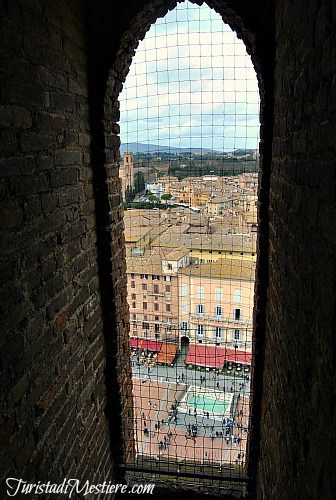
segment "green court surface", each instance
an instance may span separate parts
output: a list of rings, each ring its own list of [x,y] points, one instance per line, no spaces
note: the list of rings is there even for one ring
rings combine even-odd
[[[229,406],[229,402],[221,401],[208,397],[193,395],[188,399],[187,404],[191,407],[201,411],[218,414],[224,414]]]

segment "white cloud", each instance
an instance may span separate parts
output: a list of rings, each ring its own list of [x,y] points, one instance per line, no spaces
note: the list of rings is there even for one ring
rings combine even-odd
[[[228,143],[240,147],[250,147],[257,148],[259,124],[259,96],[256,76],[250,58],[247,54],[244,45],[214,11],[205,5],[201,7],[187,2],[179,5],[162,19],[158,20],[149,30],[144,40],[140,42],[120,98],[121,122],[121,142],[156,142],[172,144],[180,140],[180,146],[189,146],[197,140],[204,147],[213,147],[216,143],[216,149],[228,149]]]

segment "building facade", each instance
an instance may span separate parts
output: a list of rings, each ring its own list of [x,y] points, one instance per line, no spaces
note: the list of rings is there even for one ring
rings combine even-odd
[[[179,294],[180,298],[179,313],[180,337],[186,337],[192,343],[201,343],[213,345],[221,345],[250,352],[252,345],[252,324],[255,270],[255,266],[252,262],[229,259],[221,259],[216,262],[203,264],[179,270]]]
[[[130,312],[130,337],[177,342],[179,333],[179,297],[178,272],[181,267],[189,265],[189,252],[183,248],[167,252],[161,249],[153,249],[146,252],[143,256],[137,257],[131,255],[127,258],[128,300]]]

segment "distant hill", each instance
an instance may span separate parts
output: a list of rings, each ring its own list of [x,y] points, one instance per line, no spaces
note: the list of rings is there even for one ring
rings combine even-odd
[[[233,151],[233,155],[236,156],[242,156],[248,154],[254,154],[255,152],[255,150],[251,149],[237,149]]]
[[[122,156],[124,152],[132,152],[133,154],[140,153],[197,153],[201,152],[206,153],[222,153],[219,151],[213,150],[209,148],[182,148],[172,147],[161,145],[137,143],[135,142],[131,142],[129,143],[122,143],[120,147],[120,152]],[[246,154],[251,155],[256,151],[252,149],[237,149],[231,152],[234,156],[242,156]],[[225,154],[229,152],[225,152]]]
[[[138,153],[153,153],[157,152],[166,153],[189,153],[187,152],[194,153],[203,152],[208,153],[213,151],[218,153],[218,151],[214,151],[208,148],[181,148],[165,146],[161,146],[152,144],[147,144],[131,142],[129,143],[121,144],[120,149],[120,153],[122,154],[125,152],[132,152],[133,154]]]

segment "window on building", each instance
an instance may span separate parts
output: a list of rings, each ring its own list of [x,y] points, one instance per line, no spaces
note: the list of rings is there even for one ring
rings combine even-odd
[[[159,311],[159,304],[158,303],[154,303],[154,311]]]
[[[143,283],[142,286],[142,290],[147,290],[147,284]]]
[[[146,310],[147,310],[147,302],[143,302],[143,309]]]
[[[185,332],[188,331],[188,323],[186,322],[181,322],[181,330]]]
[[[160,329],[160,326],[156,324],[154,327],[154,329],[155,333],[159,333]]]
[[[172,264],[170,263],[169,262],[167,266],[168,270],[172,270],[173,268]]]
[[[215,306],[214,313],[216,317],[221,317],[222,315],[222,307],[220,306]]]
[[[197,298],[202,299],[204,299],[204,286],[198,286],[197,289]]]
[[[135,288],[135,281],[131,281],[131,288]]]
[[[188,286],[185,284],[181,284],[180,289],[180,295],[183,297],[188,295]]]
[[[233,341],[236,342],[240,342],[242,339],[242,331],[238,329],[234,329],[233,332]]]
[[[241,320],[242,312],[240,308],[235,308],[234,311],[234,319],[238,321]]]
[[[171,289],[170,285],[166,285],[165,290],[166,292],[170,292],[171,290]]]
[[[216,326],[214,330],[215,338],[220,339],[218,338],[222,338],[223,329],[220,327]]]
[[[187,303],[186,301],[182,301],[181,306],[182,311],[186,311],[187,309]]]
[[[136,314],[132,314],[134,315],[132,317],[135,322],[137,318]]]
[[[215,293],[215,300],[219,302],[222,301],[222,289],[220,288],[216,288]]]
[[[241,303],[241,289],[236,289],[234,292],[234,299],[235,303]]]
[[[154,320],[157,321],[159,321],[159,316],[155,316]]]
[[[205,304],[197,304],[196,307],[196,314],[199,315],[204,315],[205,310],[204,305]]]
[[[148,330],[149,328],[149,323],[147,322],[143,322],[142,326],[144,330]]]
[[[196,329],[197,336],[204,336],[206,332],[205,326],[203,325],[198,325],[197,324]]]
[[[132,294],[132,300],[135,300],[136,298],[136,294]]]
[[[132,308],[136,308],[136,302],[132,302]]]
[[[154,291],[154,293],[159,293],[159,285],[154,285],[153,289]]]
[[[166,304],[166,312],[170,312],[171,310],[171,305],[170,304]]]
[[[171,276],[165,276],[165,281],[171,281]]]
[[[141,274],[141,279],[148,279],[148,275],[146,274]]]
[[[152,280],[160,280],[160,276],[158,275],[152,275]]]

